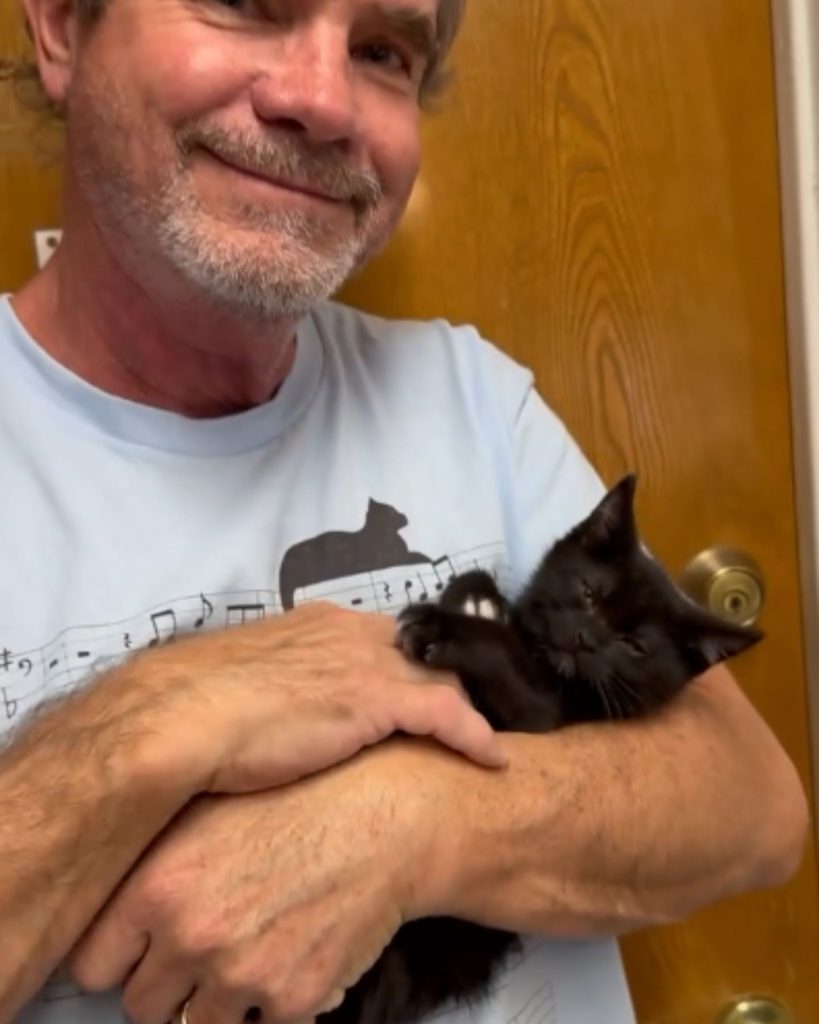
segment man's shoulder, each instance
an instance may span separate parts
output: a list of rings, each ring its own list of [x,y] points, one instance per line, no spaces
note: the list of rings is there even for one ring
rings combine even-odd
[[[471,391],[489,389],[514,395],[520,400],[532,384],[532,372],[485,337],[476,326],[468,323],[455,323],[442,317],[428,319],[387,317],[329,300],[314,309],[313,317],[327,349],[348,366],[361,364],[378,373],[404,375],[408,373],[415,379],[436,375],[436,380],[454,382]]]
[[[353,306],[338,300],[328,300],[318,304],[314,309],[314,313],[324,322],[338,326],[345,326],[376,338],[387,336],[403,336],[407,334],[424,335],[441,331],[459,333],[476,333],[474,326],[466,324],[458,326],[442,317],[431,317],[430,318],[387,316]]]

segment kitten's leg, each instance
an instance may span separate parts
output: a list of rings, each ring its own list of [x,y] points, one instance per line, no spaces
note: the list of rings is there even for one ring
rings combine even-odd
[[[458,675],[470,700],[495,728],[510,731],[545,732],[557,727],[559,720],[557,699],[554,695],[539,691],[528,658],[509,629],[497,621],[451,612],[439,605],[411,605],[399,617],[399,644],[407,656],[431,667],[453,671]]]

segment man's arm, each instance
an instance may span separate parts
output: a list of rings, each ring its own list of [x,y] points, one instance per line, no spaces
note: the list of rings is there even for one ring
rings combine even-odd
[[[186,639],[137,657],[79,693],[41,710],[0,755],[0,1023],[10,1020],[69,951],[137,859],[168,822],[199,792],[242,793],[280,786],[347,759],[398,730],[434,737],[486,765],[506,764],[505,753],[485,720],[444,679],[406,661],[395,647],[393,620],[314,604],[267,623]]]
[[[417,760],[419,770],[438,771],[439,796],[451,825],[439,833],[437,873],[421,898],[430,900],[421,912],[453,914],[515,931],[575,937],[606,935],[684,918],[700,907],[739,892],[785,883],[800,864],[808,821],[805,796],[793,765],[724,667],[718,667],[691,686],[662,715],[650,720],[573,728],[545,736],[509,736],[510,768],[499,776],[479,772],[432,748],[407,747],[401,756]]]
[[[432,915],[454,915],[515,931],[574,937],[606,935],[685,916],[699,906],[738,891],[783,882],[797,866],[805,831],[806,806],[795,772],[773,738],[723,668],[696,684],[664,714],[650,721],[581,727],[544,735],[508,735],[511,767],[499,774],[473,767],[434,744],[396,738],[300,783],[247,797],[208,800],[186,814],[136,868],[75,951],[73,973],[85,988],[101,991],[122,983],[126,1013],[137,1024],[167,1019],[181,999],[195,988],[189,1018],[202,1023],[241,1019],[248,1005],[260,1006],[267,1022],[309,1019],[333,1006],[375,958],[401,921]]]
[[[0,1021],[7,1021],[53,970],[142,851],[191,795],[189,780],[166,759],[163,771],[151,733],[144,729],[133,702],[118,702],[113,693],[89,692],[43,710],[0,756],[0,932],[4,954],[0,958]]]

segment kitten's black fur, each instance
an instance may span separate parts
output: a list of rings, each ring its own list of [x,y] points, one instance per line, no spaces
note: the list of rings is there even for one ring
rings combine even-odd
[[[579,722],[635,718],[665,706],[695,675],[756,643],[763,634],[716,618],[686,599],[640,542],[633,513],[636,477],[628,476],[610,492],[591,515],[551,548],[516,601],[509,604],[488,574],[478,571],[457,578],[445,589],[439,604],[412,605],[400,617],[400,645],[412,659],[456,672],[472,702],[497,730],[541,733]],[[516,935],[450,918],[427,918],[403,925],[376,963],[347,994],[343,1006],[319,1018],[322,1024],[401,1024],[424,1017],[449,1000],[472,1002],[483,997],[495,972],[518,946]]]

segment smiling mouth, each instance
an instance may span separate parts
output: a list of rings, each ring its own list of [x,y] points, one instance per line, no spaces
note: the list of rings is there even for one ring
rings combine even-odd
[[[230,170],[256,180],[280,190],[303,196],[317,201],[336,206],[343,205],[345,201],[311,185],[290,181],[286,179],[267,176],[262,173],[233,162],[206,148],[205,152],[217,162]]]

